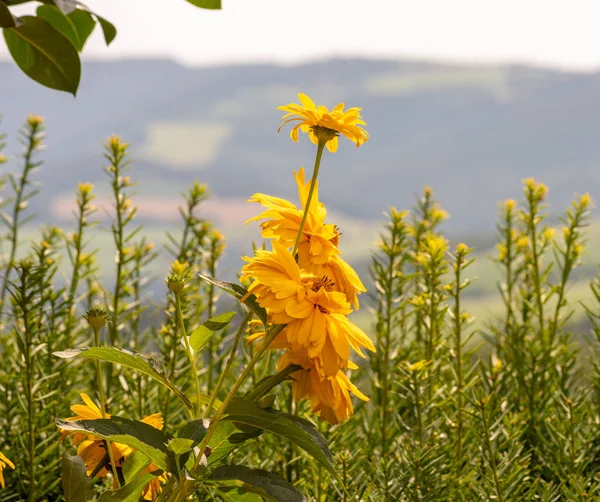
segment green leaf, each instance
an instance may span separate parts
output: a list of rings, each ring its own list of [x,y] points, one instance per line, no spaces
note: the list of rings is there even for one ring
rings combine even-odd
[[[216,427],[212,436],[209,441],[209,447],[211,448],[211,452],[208,458],[208,464],[209,466],[217,464],[221,461],[225,460],[237,445],[231,442],[230,437],[238,430],[232,423],[225,421],[220,421]]]
[[[222,9],[221,0],[186,0],[191,4],[201,8],[208,9]]]
[[[219,331],[227,326],[235,316],[237,312],[227,312],[214,317],[209,319],[203,323],[204,326],[213,331]]]
[[[194,439],[189,439],[176,437],[171,440],[168,444],[168,448],[177,455],[179,455],[190,452],[194,445]]]
[[[117,490],[112,490],[103,492],[97,502],[139,502],[143,490],[161,471],[156,471],[153,473],[146,473],[138,476]]]
[[[211,473],[209,479],[217,480],[221,481],[226,480],[236,480],[259,489],[262,492],[278,501],[285,502],[305,502],[306,500],[302,493],[298,490],[288,481],[271,472],[259,469],[251,469],[242,465],[225,465],[219,467]]]
[[[0,0],[0,28],[8,28],[18,26],[22,23],[16,16],[13,16],[7,5]]]
[[[164,432],[145,423],[114,416],[109,419],[70,421],[56,419],[57,426],[61,429],[91,433],[99,437],[127,445],[149,457],[156,466],[164,470],[168,470],[168,455],[167,444],[171,437]]]
[[[78,33],[70,19],[65,16],[58,7],[51,5],[41,5],[36,9],[37,16],[45,20],[49,23],[59,32],[70,41],[77,50],[81,50],[79,47],[80,45]]]
[[[114,25],[105,19],[100,16],[96,15],[96,18],[100,25],[104,36],[106,45],[109,46],[116,36],[117,35],[117,31]]]
[[[199,420],[194,420],[187,423],[178,431],[176,437],[181,438],[188,439],[192,440],[194,446],[198,444],[202,441],[205,436],[208,429],[209,424],[209,420],[197,419]]]
[[[89,12],[81,9],[77,9],[67,15],[67,17],[73,25],[77,33],[79,42],[77,49],[81,52],[87,40],[93,31],[96,25],[95,21]]]
[[[126,482],[130,481],[147,467],[150,465],[151,461],[146,455],[139,451],[133,451],[127,458],[123,464],[122,471]]]
[[[262,502],[265,500],[260,495],[245,490],[241,488],[235,487],[231,487],[228,486],[224,487],[218,487],[219,495],[223,498],[224,502]]]
[[[202,274],[199,274],[199,278],[216,286],[233,296],[239,300],[245,298],[243,304],[251,311],[256,314],[263,324],[267,325],[267,317],[266,310],[257,303],[255,295],[245,296],[249,293],[245,288],[237,284],[218,280]]]
[[[196,352],[200,351],[208,342],[216,332],[226,327],[231,321],[236,314],[235,312],[228,312],[210,319],[203,323],[203,325],[195,329],[190,336],[190,344],[194,350]]]
[[[45,20],[37,17],[29,16],[22,17],[24,24],[17,27],[3,29],[6,43],[12,57],[24,73],[37,82],[47,87],[76,94],[80,80],[81,72],[81,65],[77,51],[70,41]]]
[[[86,502],[93,499],[93,492],[91,486],[91,478],[87,477],[85,464],[82,458],[75,455],[71,456],[65,453],[62,460],[62,485],[66,502]]]
[[[54,353],[55,356],[65,359],[78,357],[88,359],[106,361],[128,367],[149,376],[169,389],[191,410],[194,408],[185,395],[166,377],[156,361],[151,358],[138,353],[134,353],[120,348],[106,346],[78,349],[71,349],[64,351]]]
[[[263,410],[251,402],[241,398],[233,398],[225,411],[226,415],[221,420],[253,426],[273,433],[291,441],[309,454],[319,462],[339,481],[339,476],[335,470],[332,457],[326,440],[315,428],[313,424],[305,420],[273,410]]]

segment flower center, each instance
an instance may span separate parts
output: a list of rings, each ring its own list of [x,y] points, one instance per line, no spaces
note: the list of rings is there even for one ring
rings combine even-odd
[[[332,291],[334,286],[335,286],[335,282],[331,280],[326,276],[324,276],[320,279],[316,279],[313,283],[311,289],[312,291],[317,292],[322,288],[323,288],[328,292]]]
[[[319,140],[323,140],[326,142],[331,140],[338,136],[338,132],[332,129],[320,125],[316,125],[311,128],[314,134]]]

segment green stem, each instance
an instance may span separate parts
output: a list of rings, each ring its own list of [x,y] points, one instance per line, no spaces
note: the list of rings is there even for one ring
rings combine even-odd
[[[100,359],[95,361],[96,368],[98,391],[99,395],[102,418],[107,418],[106,409],[106,403],[102,379],[102,372]],[[116,481],[118,487],[120,488],[120,482],[116,468],[116,465],[111,445],[111,441],[107,439],[105,442],[110,460],[113,476]],[[100,328],[96,327],[93,327],[95,346],[100,348]]]
[[[248,312],[244,318],[238,329],[224,370],[221,374],[214,390],[211,395],[211,397],[207,407],[202,418],[208,418],[218,394],[231,368],[239,343],[241,337],[248,323],[254,314],[252,312]]]
[[[199,379],[196,364],[196,359],[189,342],[186,332],[182,313],[180,297],[180,292],[175,292],[175,303],[178,329],[180,334],[183,338],[186,350],[190,363],[190,367],[195,387],[196,397],[196,409],[194,418],[198,418],[200,415],[201,401],[201,392]]]
[[[267,335],[264,341],[234,385],[217,411],[211,422],[206,435],[200,447],[199,454],[197,458],[192,473],[196,470],[207,446],[218,424],[220,419],[237,391],[251,372],[253,367],[275,338],[285,327],[285,325],[273,325]]]
[[[325,140],[319,139],[315,163],[312,176],[311,183],[302,218],[292,253],[292,256],[295,256],[298,250],[305,223],[309,212],[313,195],[317,182],[318,175],[320,167],[321,159],[326,142]]]

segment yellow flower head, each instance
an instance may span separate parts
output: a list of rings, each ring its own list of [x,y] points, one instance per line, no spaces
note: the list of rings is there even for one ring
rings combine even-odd
[[[8,466],[14,470],[15,466],[1,451],[0,453],[0,485],[3,489],[5,487],[5,483],[3,475],[3,469]]]
[[[302,269],[319,277],[328,276],[335,284],[335,290],[345,293],[356,309],[359,307],[357,294],[367,291],[355,271],[342,259],[338,246],[341,234],[337,226],[325,223],[327,212],[325,206],[318,200],[318,181],[317,181],[298,248],[298,263]],[[301,208],[283,199],[259,193],[253,195],[248,201],[257,202],[266,207],[265,211],[246,222],[266,219],[261,225],[263,238],[272,239],[287,248],[293,248],[298,233],[306,204],[311,181],[305,181],[304,169],[301,169],[298,173],[294,172]]]
[[[351,382],[344,372],[340,370],[332,377],[323,377],[312,368],[307,370],[301,370],[292,374],[294,381],[292,385],[293,395],[296,402],[307,398],[310,402],[312,411],[320,414],[321,418],[327,420],[330,424],[334,425],[347,419],[353,414],[353,407],[350,393],[364,401],[368,401],[368,397],[361,393]],[[279,366],[284,367],[290,363],[287,353],[282,356]]]
[[[308,134],[311,141],[315,144],[321,139],[326,141],[326,147],[331,152],[336,152],[338,145],[338,138],[340,133],[355,143],[357,147],[368,141],[369,135],[362,126],[367,126],[360,114],[361,108],[350,108],[344,111],[344,103],[340,103],[330,111],[324,106],[317,106],[306,94],[298,93],[301,104],[292,103],[276,108],[287,113],[282,118],[282,123],[279,130],[288,123],[297,122],[290,132],[290,136],[293,141],[298,142],[298,130]]]
[[[106,448],[106,442],[97,436],[81,432],[68,431],[62,430],[61,442],[68,435],[73,435],[73,443],[77,448],[77,455],[82,458],[86,467],[86,472],[88,476],[95,472],[101,461],[107,464],[96,473],[97,476],[103,476],[109,473],[111,468],[105,457],[107,453]],[[70,408],[75,415],[66,419],[68,421],[91,420],[95,420],[103,418],[110,418],[111,414],[105,413],[103,414],[101,410],[87,394],[81,392],[80,397],[85,403],[72,405]],[[111,446],[113,457],[117,466],[121,467],[125,459],[134,451],[130,446],[116,442],[112,442]],[[163,420],[160,414],[155,414],[144,418],[141,421],[150,425],[157,429],[163,429]],[[155,466],[153,470],[157,470]]]
[[[350,322],[346,316],[352,311],[345,294],[334,290],[333,282],[327,277],[318,278],[301,270],[288,249],[274,241],[273,251],[259,250],[254,258],[246,258],[247,264],[242,269],[242,278],[253,278],[254,282],[249,286],[249,292],[255,294],[260,305],[268,310],[272,321],[277,324],[287,324],[283,332],[292,351],[296,353],[306,353],[308,359],[321,361],[318,365],[324,374],[331,376],[336,374],[339,369],[347,366],[351,348],[364,358],[361,348],[376,351],[373,343],[362,330]]]

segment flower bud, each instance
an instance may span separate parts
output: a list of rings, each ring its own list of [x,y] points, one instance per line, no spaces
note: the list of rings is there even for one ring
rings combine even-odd
[[[83,316],[87,321],[89,326],[94,330],[98,330],[104,327],[109,320],[110,322],[110,316],[104,307],[100,306],[94,306],[86,312]]]

